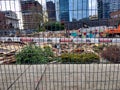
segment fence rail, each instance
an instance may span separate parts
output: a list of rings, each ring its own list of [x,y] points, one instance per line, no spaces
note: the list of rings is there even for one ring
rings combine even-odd
[[[29,42],[42,43],[46,43],[44,42],[49,43],[51,42],[52,43],[60,43],[61,42],[68,43],[66,42],[71,43],[69,42],[78,43],[120,43],[120,38],[42,38],[28,37],[0,37],[0,41],[3,42],[11,41],[12,42]]]

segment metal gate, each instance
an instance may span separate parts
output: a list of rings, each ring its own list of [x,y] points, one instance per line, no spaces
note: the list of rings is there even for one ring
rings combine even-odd
[[[1,0],[0,3],[0,90],[120,90],[120,65],[119,67],[120,59],[120,18],[120,0],[111,1],[113,0]]]

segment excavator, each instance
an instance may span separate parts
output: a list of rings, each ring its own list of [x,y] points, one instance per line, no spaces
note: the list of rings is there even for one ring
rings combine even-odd
[[[120,37],[120,23],[119,23],[117,28],[113,28],[105,30],[103,33],[107,35],[105,36],[109,38],[113,38],[116,37],[114,38]]]

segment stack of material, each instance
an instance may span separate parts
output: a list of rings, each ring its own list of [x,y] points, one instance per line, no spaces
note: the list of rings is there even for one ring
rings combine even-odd
[[[1,55],[0,60],[1,61],[0,64],[6,64],[15,63],[16,62],[15,57],[15,52],[17,51],[7,51],[9,52],[4,52],[0,54]]]
[[[6,43],[2,43],[0,46],[0,64],[6,64],[15,63],[16,62],[15,57],[15,53],[21,51],[21,49],[25,46],[18,43],[8,43],[10,44]]]

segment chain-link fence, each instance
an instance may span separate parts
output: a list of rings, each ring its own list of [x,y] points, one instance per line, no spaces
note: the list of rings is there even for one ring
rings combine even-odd
[[[120,0],[111,1],[113,0],[1,0],[0,3],[0,90],[120,90],[120,70],[119,66],[120,60],[120,28],[119,24],[120,12]]]

